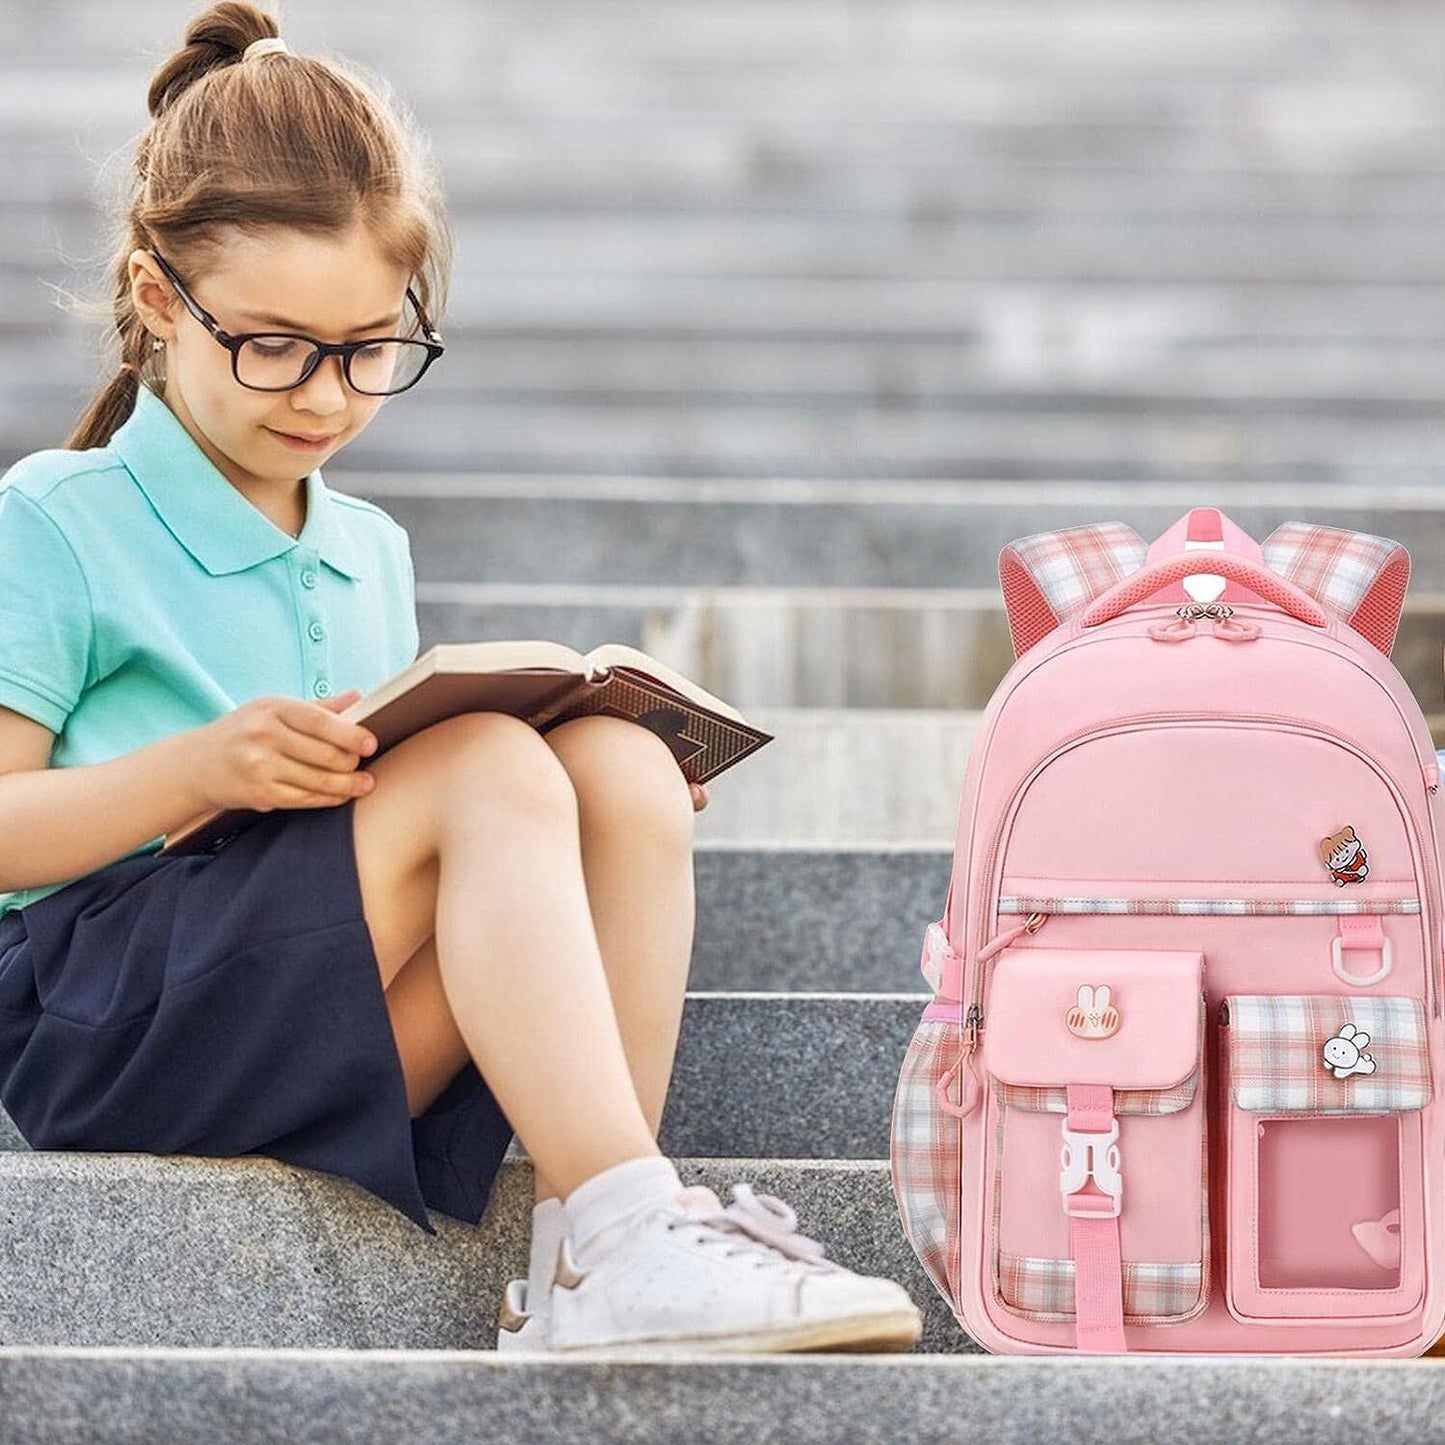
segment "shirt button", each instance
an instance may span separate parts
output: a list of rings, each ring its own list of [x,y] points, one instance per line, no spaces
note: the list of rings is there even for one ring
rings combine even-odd
[[[319,642],[325,638],[325,630],[323,624],[318,620],[314,620],[309,624],[308,631],[308,635],[314,640]]]
[[[307,568],[300,573],[300,580],[303,586],[309,589],[313,589],[317,584],[317,573],[312,569]]]
[[[320,678],[315,682],[313,690],[316,696],[321,697],[328,697],[331,693],[331,686],[328,680],[324,678]]]

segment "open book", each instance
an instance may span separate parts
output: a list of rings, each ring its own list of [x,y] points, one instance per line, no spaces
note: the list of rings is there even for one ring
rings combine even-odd
[[[377,736],[378,750],[360,763],[363,767],[407,736],[448,717],[471,711],[496,711],[519,717],[541,732],[572,718],[593,714],[615,715],[638,723],[664,738],[689,782],[704,783],[773,739],[771,735],[750,725],[740,713],[648,654],[621,644],[605,644],[584,655],[562,644],[540,640],[435,644],[400,672],[338,715],[364,725]],[[250,809],[226,809],[203,815],[167,837],[162,853],[213,852],[263,814]]]

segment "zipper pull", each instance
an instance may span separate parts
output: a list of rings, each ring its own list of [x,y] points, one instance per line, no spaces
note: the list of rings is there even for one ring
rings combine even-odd
[[[1177,620],[1169,622],[1156,622],[1147,627],[1147,635],[1155,640],[1173,643],[1192,639],[1196,634],[1196,625],[1198,620],[1204,613],[1203,607],[1196,603],[1190,603],[1176,609]]]
[[[935,1086],[935,1098],[938,1105],[944,1112],[958,1119],[964,1119],[976,1109],[982,1097],[982,1082],[974,1065],[973,1056],[977,1048],[978,1033],[982,1020],[982,1012],[979,1004],[971,1004],[968,1009],[963,1026],[964,1040],[959,1056]],[[955,1075],[960,1079],[960,1099],[956,1105],[949,1096],[949,1089]]]
[[[1232,621],[1233,609],[1225,604],[1214,603],[1206,606],[1205,615],[1213,621],[1213,635],[1234,642],[1253,640],[1259,636],[1262,630],[1258,624],[1248,621]]]
[[[1218,1011],[1219,1024],[1223,1027],[1229,1027],[1230,1023],[1229,1009],[1227,1000],[1221,1000]]]
[[[975,957],[975,967],[982,964],[1025,934],[1035,935],[1047,920],[1048,914],[1040,912],[1032,912],[1025,922],[997,935],[982,948]]]
[[[982,1024],[982,1012],[980,1004],[974,1003],[969,1005],[963,1025],[963,1049],[965,1054],[970,1054],[976,1050],[979,1030]]]

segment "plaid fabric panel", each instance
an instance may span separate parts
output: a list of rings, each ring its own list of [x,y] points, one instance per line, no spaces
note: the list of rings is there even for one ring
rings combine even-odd
[[[951,1262],[958,1257],[962,1162],[961,1121],[938,1107],[935,1087],[960,1054],[960,1028],[956,1023],[928,1022],[919,1025],[904,1057],[891,1118],[890,1173],[904,1233],[936,1288],[950,1305],[954,1303]]]
[[[999,1256],[999,1283],[1002,1300],[1013,1308],[1040,1317],[1051,1315],[1073,1318],[1075,1311],[1074,1288],[1075,1269],[1074,1260]],[[1149,1323],[1163,1317],[1184,1315],[1198,1304],[1202,1288],[1202,1265],[1197,1263],[1133,1263],[1123,1263],[1123,1306],[1125,1316],[1146,1317]]]
[[[998,914],[1054,913],[1059,914],[1117,914],[1255,916],[1364,914],[1419,914],[1421,906],[1418,898],[1382,899],[1275,899],[1185,898],[1161,899],[1137,898],[1061,897],[1004,895],[998,899]]]
[[[1385,996],[1370,997],[1265,995],[1228,997],[1228,1056],[1231,1090],[1238,1108],[1253,1112],[1305,1112],[1313,1114],[1381,1113],[1423,1108],[1432,1098],[1429,1048],[1422,1002],[1411,997]],[[1324,1047],[1346,1024],[1370,1036],[1363,1053],[1375,1064],[1374,1072],[1339,1078],[1325,1062]],[[1352,1063],[1350,1048],[1340,1052]]]
[[[1041,533],[1018,539],[1009,544],[1057,617],[1061,618],[1142,567],[1148,551],[1145,541],[1127,524],[1109,522]]]
[[[1262,545],[1264,564],[1347,619],[1353,616],[1386,564],[1402,550],[1400,542],[1360,532],[1291,521],[1278,527]]]

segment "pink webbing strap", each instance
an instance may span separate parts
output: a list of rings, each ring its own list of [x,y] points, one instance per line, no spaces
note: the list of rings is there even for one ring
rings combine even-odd
[[[1062,1183],[1064,1211],[1070,1216],[1070,1241],[1075,1270],[1075,1305],[1077,1348],[1089,1352],[1127,1352],[1123,1322],[1123,1282],[1119,1222],[1121,1192],[1112,1087],[1105,1085],[1069,1085],[1067,1089],[1068,1114],[1063,1130],[1067,1145]],[[1081,1186],[1092,1182],[1106,1186],[1092,1192]]]

